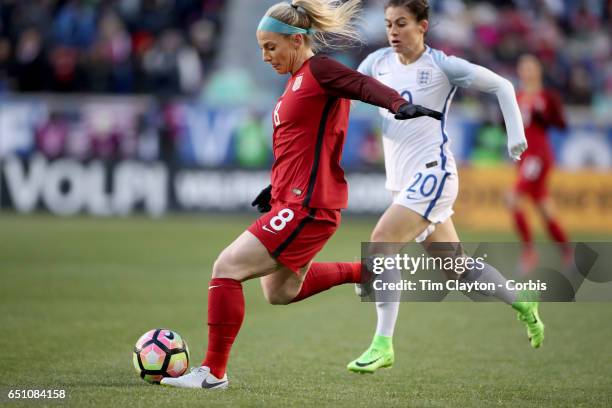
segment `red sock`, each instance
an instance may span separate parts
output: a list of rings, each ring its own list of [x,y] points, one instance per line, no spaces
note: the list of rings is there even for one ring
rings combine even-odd
[[[335,286],[347,283],[359,283],[361,278],[361,263],[357,262],[351,263],[313,263],[308,271],[299,293],[291,302],[297,302]]]
[[[521,240],[525,246],[530,247],[532,241],[531,232],[526,219],[524,212],[520,210],[514,210],[514,216],[515,226],[519,234]]]
[[[553,240],[561,245],[561,249],[565,251],[568,246],[568,240],[567,236],[555,218],[551,218],[546,220],[547,227],[549,235]]]
[[[208,345],[205,359],[202,361],[202,365],[208,366],[211,370],[212,374],[219,378],[224,376],[232,345],[240,329],[244,316],[245,305],[241,282],[232,279],[220,278],[212,278],[209,284],[208,311],[208,324],[209,328]]]

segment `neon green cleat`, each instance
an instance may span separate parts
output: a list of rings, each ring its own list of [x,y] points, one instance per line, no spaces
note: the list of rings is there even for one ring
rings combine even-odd
[[[347,366],[347,370],[358,373],[373,373],[381,368],[391,368],[394,362],[394,353],[392,343],[392,337],[375,335],[371,345],[360,357],[352,361]]]
[[[512,304],[512,307],[518,311],[518,320],[524,322],[527,328],[527,333],[530,343],[533,348],[538,348],[542,345],[544,338],[544,329],[545,327],[538,314],[538,302],[523,302],[519,301]]]

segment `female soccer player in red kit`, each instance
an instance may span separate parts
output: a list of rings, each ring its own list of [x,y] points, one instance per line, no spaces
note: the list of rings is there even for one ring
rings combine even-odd
[[[350,39],[359,39],[353,23],[359,11],[360,0],[352,0],[342,3],[326,0],[294,0],[292,4],[278,3],[270,8],[259,24],[257,38],[264,60],[279,74],[292,74],[273,111],[273,142],[274,162],[271,173],[271,190],[264,190],[256,200],[261,210],[268,212],[257,220],[219,255],[214,265],[208,298],[208,348],[202,366],[179,378],[164,378],[161,384],[185,388],[223,389],[228,387],[226,367],[231,347],[239,331],[244,315],[244,300],[241,282],[260,276],[264,295],[271,304],[286,304],[301,300],[337,285],[360,282],[360,263],[311,263],[313,259],[340,225],[340,209],[347,207],[347,185],[340,163],[348,122],[351,99],[357,99],[391,110],[400,121],[426,115],[441,119],[441,114],[407,102],[396,91],[329,58],[315,53],[317,47],[328,45],[324,33],[331,33]],[[266,192],[271,200],[268,207]]]
[[[518,74],[522,85],[517,97],[525,125],[525,133],[528,143],[528,147],[519,163],[519,176],[513,192],[510,194],[509,205],[513,214],[516,228],[524,245],[524,249],[521,263],[522,273],[529,273],[537,264],[537,255],[532,245],[532,239],[531,232],[521,205],[522,198],[528,198],[535,204],[545,224],[550,237],[555,241],[560,244],[563,255],[569,262],[570,251],[566,234],[560,225],[553,211],[552,201],[549,196],[547,187],[549,174],[554,165],[554,156],[548,138],[548,129],[552,127],[565,129],[566,123],[560,98],[553,92],[544,88],[542,77],[542,67],[538,59],[531,55],[526,55],[520,58],[518,65]]]

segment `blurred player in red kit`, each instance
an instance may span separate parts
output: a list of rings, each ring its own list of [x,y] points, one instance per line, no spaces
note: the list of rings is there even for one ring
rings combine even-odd
[[[259,24],[257,36],[263,59],[279,74],[292,74],[273,111],[273,143],[274,161],[271,173],[271,186],[263,190],[254,202],[264,214],[221,253],[215,262],[208,290],[208,320],[209,332],[206,356],[201,366],[178,378],[164,378],[161,384],[183,388],[223,389],[228,387],[226,367],[232,345],[238,333],[245,314],[242,281],[260,277],[264,295],[271,304],[286,304],[298,301],[340,284],[361,282],[361,263],[312,263],[313,259],[337,229],[340,222],[340,210],[347,206],[348,188],[340,162],[347,129],[351,99],[357,99],[388,109],[400,120],[431,116],[441,120],[441,114],[407,102],[394,90],[315,51],[322,45],[327,45],[325,33],[332,33],[350,39],[359,39],[353,23],[359,11],[360,0],[352,0],[342,3],[329,0],[294,0],[290,3],[278,3],[270,8]]]
[[[550,238],[559,244],[565,261],[569,261],[570,253],[567,236],[553,210],[553,204],[548,191],[548,181],[550,172],[554,165],[554,156],[548,137],[548,130],[552,127],[566,129],[566,123],[560,97],[543,85],[542,65],[536,57],[531,55],[525,55],[520,58],[518,65],[518,73],[521,84],[517,97],[523,118],[528,146],[518,167],[518,178],[514,190],[509,197],[509,206],[513,214],[515,225],[524,247],[521,263],[521,269],[522,273],[528,273],[537,265],[538,259],[532,243],[532,235],[522,206],[524,199],[530,199],[536,207],[544,222]]]

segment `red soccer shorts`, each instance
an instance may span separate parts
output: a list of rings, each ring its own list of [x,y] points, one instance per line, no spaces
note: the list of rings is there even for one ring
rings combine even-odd
[[[519,177],[515,187],[515,191],[520,194],[524,194],[530,197],[535,201],[540,201],[548,195],[547,183],[550,170],[552,166],[552,161],[544,157],[537,155],[526,155],[519,163]]]
[[[303,207],[299,204],[274,202],[271,211],[258,218],[247,230],[254,234],[276,260],[298,274],[299,269],[307,265],[323,247],[339,226],[341,218],[340,210],[322,209],[314,209]]]

